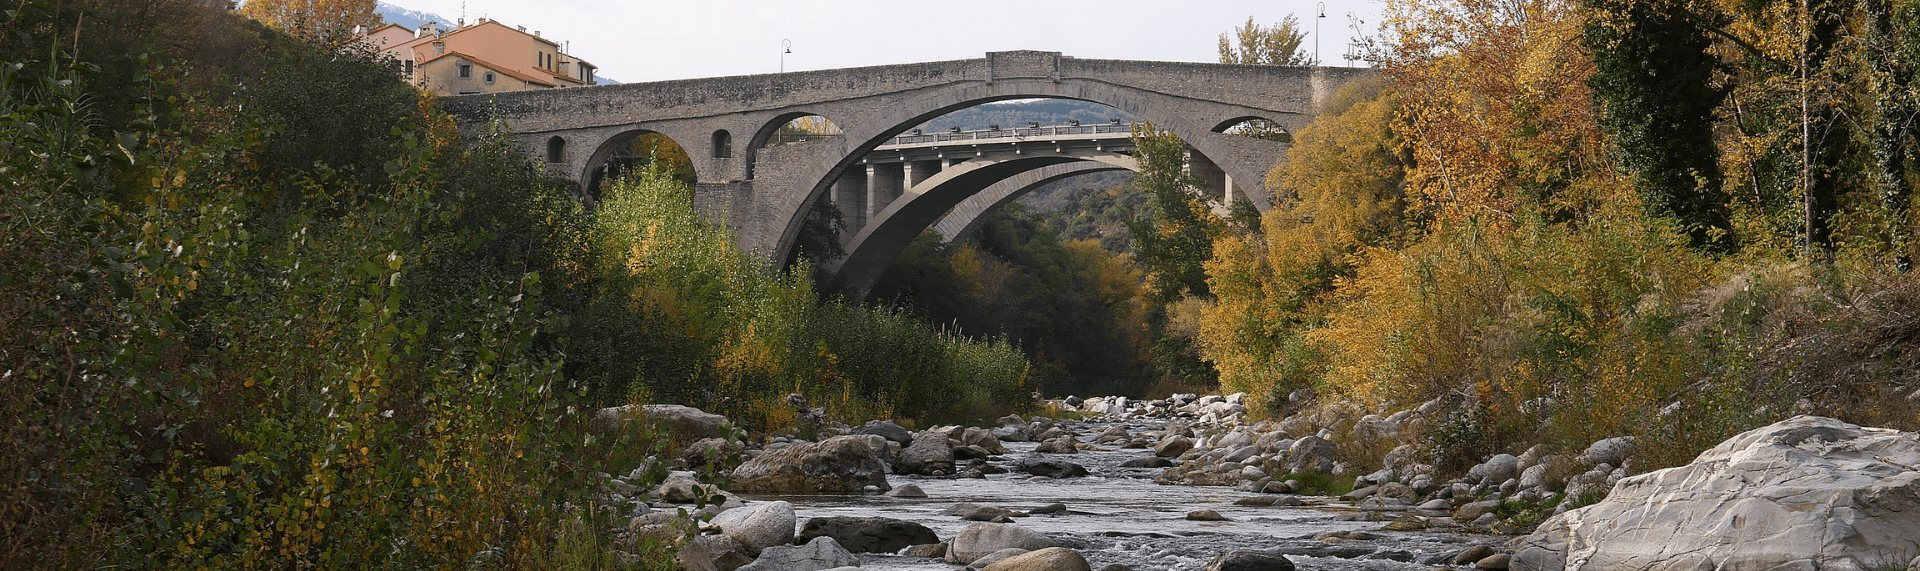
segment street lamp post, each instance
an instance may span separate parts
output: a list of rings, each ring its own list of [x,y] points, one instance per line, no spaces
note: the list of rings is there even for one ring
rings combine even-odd
[[[1320,49],[1320,39],[1319,35],[1320,21],[1326,17],[1325,10],[1325,3],[1320,1],[1317,5],[1317,16],[1315,22],[1315,30],[1314,34],[1315,42],[1315,58],[1313,65],[1318,66],[1322,64]]]
[[[782,44],[782,52],[780,58],[780,71],[784,74],[784,55],[791,53],[791,47],[792,43],[790,39],[783,39]]]

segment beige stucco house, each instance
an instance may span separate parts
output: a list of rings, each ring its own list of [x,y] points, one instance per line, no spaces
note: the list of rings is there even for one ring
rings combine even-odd
[[[426,90],[442,95],[459,95],[594,85],[596,67],[583,60],[561,52],[562,44],[521,28],[508,27],[496,21],[481,19],[472,25],[459,24],[456,29],[442,30],[431,22],[416,31],[393,23],[368,32],[364,38],[383,55],[394,59],[403,78]]]

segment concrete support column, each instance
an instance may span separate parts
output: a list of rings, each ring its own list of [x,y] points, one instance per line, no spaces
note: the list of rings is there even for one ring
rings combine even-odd
[[[910,189],[936,174],[942,170],[942,161],[936,160],[910,161],[904,162],[905,187]]]
[[[905,172],[903,163],[876,163],[868,165],[867,184],[867,219],[874,217],[904,192]]]
[[[858,168],[852,168],[843,173],[833,186],[831,193],[832,204],[840,213],[849,233],[842,239],[850,239],[857,230],[864,226],[867,216],[868,191],[867,186],[867,170]]]
[[[1189,149],[1187,165],[1189,173],[1199,181],[1202,193],[1210,199],[1218,201],[1228,196],[1230,191],[1226,190],[1229,181],[1224,170],[1208,158],[1196,151]]]

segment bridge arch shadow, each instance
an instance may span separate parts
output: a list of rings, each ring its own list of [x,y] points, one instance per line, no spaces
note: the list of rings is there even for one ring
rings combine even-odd
[[[676,178],[691,185],[699,179],[687,148],[666,134],[650,130],[636,129],[615,135],[602,144],[588,160],[589,169],[586,183],[581,189],[585,201],[590,205],[597,204],[605,185],[635,169],[644,167],[656,161],[665,161]]]

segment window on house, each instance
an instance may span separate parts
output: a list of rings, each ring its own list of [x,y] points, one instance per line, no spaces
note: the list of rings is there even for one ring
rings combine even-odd
[[[411,77],[413,73],[414,64],[414,60],[408,59],[410,60],[404,60],[404,72],[406,76]]]
[[[471,64],[465,63],[459,63],[457,66],[457,74],[459,78],[467,79],[472,77],[472,68]]]
[[[495,76],[494,72],[488,71],[483,74],[483,81],[487,84],[493,84],[495,80]]]

